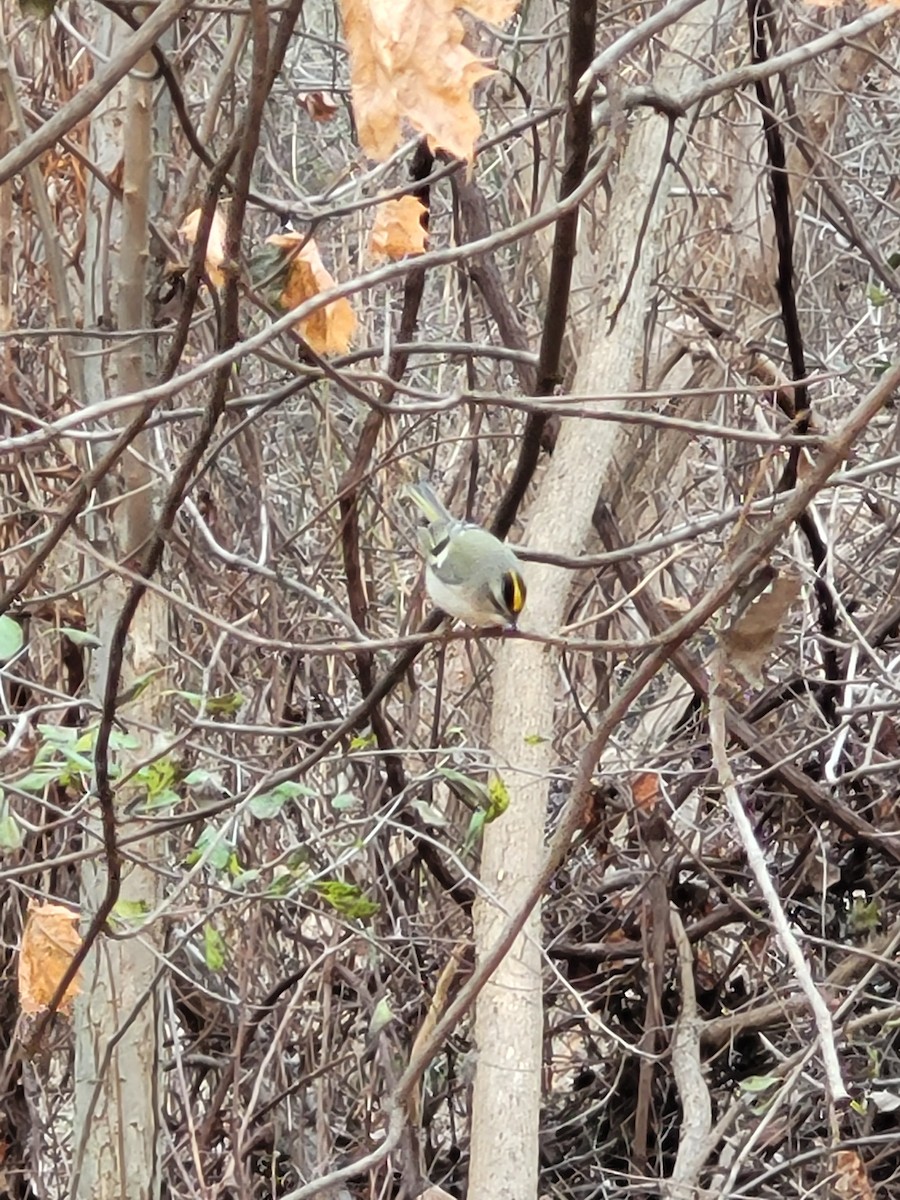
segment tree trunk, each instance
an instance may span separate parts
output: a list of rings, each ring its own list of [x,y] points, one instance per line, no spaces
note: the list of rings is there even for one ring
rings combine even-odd
[[[117,927],[116,939],[101,936],[86,961],[82,994],[76,1012],[75,1137],[72,1196],[89,1200],[151,1200],[161,1192],[158,1142],[161,1111],[159,1068],[160,1021],[157,988],[161,939],[153,926],[132,922]],[[88,199],[86,259],[89,269],[86,305],[89,325],[111,320],[119,330],[146,328],[148,222],[154,143],[151,79],[156,67],[149,56],[123,86],[113,92],[93,117],[91,136],[93,156],[108,173],[120,168],[123,192],[121,205],[94,181]],[[153,500],[159,481],[145,464],[153,450],[149,437],[141,437],[124,457],[120,470],[98,490],[109,506],[95,517],[94,544],[109,560],[129,562],[153,526]],[[167,639],[165,604],[151,592],[143,600],[128,635],[122,681],[124,690],[153,672],[153,678],[122,711],[123,724],[142,744],[119,764],[125,775],[134,763],[152,757],[155,748],[149,731],[159,727],[161,683]],[[115,624],[130,586],[127,579],[113,573],[101,589],[91,589],[86,625],[100,640],[91,681],[94,698],[102,698]],[[154,912],[161,895],[161,879],[155,868],[163,850],[157,839],[149,836],[129,846],[129,861],[123,868],[120,896],[126,913]],[[147,344],[139,335],[111,354],[109,372],[92,365],[94,395],[136,391],[145,385]],[[107,892],[108,864],[97,858],[86,861],[82,873],[82,904],[86,925]],[[118,812],[141,794],[140,775],[115,794]],[[107,15],[99,33],[114,55],[121,24]],[[120,816],[118,836],[135,833],[137,823]],[[85,574],[96,573],[97,563],[86,562]]]
[[[524,1200],[537,1195],[542,1032],[543,1025],[539,911],[535,911],[479,999],[476,1016],[477,1059],[473,1103],[469,1200]],[[551,736],[558,669],[558,651],[535,641],[515,641],[503,646],[497,658],[492,729],[493,757],[512,800],[504,816],[486,827],[482,859],[482,880],[486,896],[476,907],[476,948],[480,957],[492,946],[506,913],[515,911],[541,867],[548,778],[553,764]],[[661,224],[673,176],[669,168],[662,170],[669,128],[663,117],[647,112],[637,117],[619,171],[610,208],[622,216],[597,250],[595,264],[606,316],[620,302],[622,285],[636,267],[612,331],[601,321],[582,347],[573,390],[580,392],[638,387],[645,326],[660,247]],[[524,541],[566,555],[580,554],[591,535],[595,500],[618,459],[621,427],[600,421],[565,421],[554,454],[529,517]],[[712,40],[719,6],[711,0],[673,28],[656,77],[663,88],[669,73],[675,71],[680,86],[689,86],[706,51]],[[554,567],[532,564],[527,575],[529,598],[524,628],[552,634],[562,625],[568,596],[567,577]],[[645,229],[640,223],[649,208]]]

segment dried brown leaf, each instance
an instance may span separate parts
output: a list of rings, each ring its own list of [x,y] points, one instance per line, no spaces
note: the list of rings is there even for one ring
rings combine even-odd
[[[74,956],[82,942],[77,928],[78,914],[63,905],[53,903],[39,904],[32,902],[29,906],[19,954],[18,979],[20,1007],[24,1013],[38,1013],[46,1010]],[[80,972],[67,988],[59,1007],[61,1011],[69,1011],[80,986]]]
[[[292,254],[279,303],[286,311],[335,286],[335,280],[324,264],[315,241],[300,233],[291,232],[269,236],[267,243]],[[296,323],[296,330],[317,354],[346,354],[356,329],[357,319],[349,300],[342,297],[329,303]]]
[[[471,101],[472,88],[494,70],[463,46],[464,27],[454,11],[454,0],[341,0],[344,31],[350,56],[353,105],[361,148],[371,157],[381,161],[390,155],[402,137],[404,122],[426,136],[431,149],[441,149],[470,162],[482,127]],[[510,0],[474,0],[465,6],[486,20],[502,19],[512,11]]]
[[[206,246],[205,268],[207,276],[214,287],[221,288],[225,282],[225,276],[222,268],[225,260],[224,243],[226,228],[226,220],[220,209],[216,208]],[[180,235],[184,237],[192,246],[196,240],[201,214],[201,209],[195,209],[186,217],[179,230]]]
[[[421,220],[428,210],[415,196],[408,195],[378,204],[369,240],[369,251],[374,257],[398,260],[406,256],[424,253],[427,234]]]
[[[649,815],[654,812],[660,799],[659,778],[655,772],[641,772],[633,777],[631,783],[632,797],[636,808],[645,815]]]
[[[801,579],[796,573],[784,572],[776,577],[767,590],[758,596],[721,636],[729,666],[749,682],[757,686],[763,686],[762,667],[775,645],[785,616],[801,591]]]
[[[875,1195],[864,1165],[858,1153],[852,1150],[839,1150],[835,1157],[835,1179],[833,1187],[834,1195],[842,1200],[875,1200]]]

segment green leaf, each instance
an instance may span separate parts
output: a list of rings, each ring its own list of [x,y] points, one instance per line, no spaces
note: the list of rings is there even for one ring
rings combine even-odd
[[[4,795],[0,801],[0,850],[13,851],[21,848],[24,840],[21,827],[10,809],[8,800]]]
[[[751,1076],[739,1081],[739,1086],[742,1091],[753,1094],[765,1092],[780,1082],[775,1076]]]
[[[881,925],[882,915],[879,903],[876,899],[867,902],[865,897],[859,897],[854,899],[849,915],[848,923],[850,932],[856,936],[876,930]]]
[[[54,12],[57,0],[20,0],[20,6],[23,16],[32,16],[42,21],[47,19]]]
[[[19,622],[5,614],[0,617],[0,662],[6,662],[20,652],[25,642],[24,632]]]
[[[22,778],[16,781],[16,787],[27,792],[39,792],[44,790],[48,785],[58,781],[65,768],[61,763],[53,767],[41,767],[28,773]]]
[[[359,804],[358,798],[349,793],[341,793],[332,799],[331,804],[332,808],[338,811],[348,811]]]
[[[369,1024],[368,1035],[371,1038],[376,1037],[390,1022],[395,1017],[387,998],[383,997],[377,1002]]]
[[[64,636],[77,647],[99,648],[103,642],[95,635],[84,630],[66,626],[61,626],[60,631]]]
[[[158,667],[150,670],[133,680],[116,698],[117,706],[122,707],[133,702],[140,696],[157,676],[169,668],[163,667]]]
[[[289,797],[274,791],[260,794],[251,798],[248,804],[249,810],[254,817],[261,820],[268,820],[278,815]]]
[[[219,831],[211,826],[203,830],[186,858],[187,865],[192,866],[204,858],[207,865],[216,870],[223,871],[227,869],[231,855],[231,847]]]
[[[124,899],[120,898],[116,903],[113,909],[114,916],[124,923],[134,925],[142,925],[151,908],[148,901],[140,899]]]
[[[295,799],[299,797],[314,797],[318,795],[317,791],[303,784],[292,781],[286,781],[276,786],[275,791],[280,794],[283,794],[291,799]]]
[[[310,797],[317,795],[315,791],[304,785],[290,781],[285,781],[270,791],[253,797],[248,803],[249,810],[257,819],[264,820],[270,819],[279,813],[287,801],[301,796]]]
[[[170,808],[176,805],[181,801],[181,797],[179,793],[172,789],[168,789],[156,793],[151,799],[149,795],[139,807],[142,812],[156,811],[166,808]]]
[[[223,938],[210,922],[204,924],[204,955],[206,964],[209,969],[217,972],[222,970],[225,964],[226,956],[226,945]]]
[[[139,771],[137,777],[146,788],[148,801],[152,804],[163,794],[172,792],[172,785],[176,782],[177,773],[176,766],[170,757],[163,757],[150,763]]]
[[[137,750],[141,748],[142,744],[141,739],[137,736],[119,729],[111,729],[109,737],[109,745],[111,749],[122,750]]]
[[[549,740],[547,737],[534,733],[525,735],[523,741],[524,739],[525,744],[533,746],[545,743]]]
[[[375,915],[379,910],[379,904],[364,897],[360,888],[355,885],[336,880],[326,881],[314,883],[314,889],[331,907],[348,918],[364,920]]]
[[[876,284],[873,283],[868,286],[866,294],[869,301],[876,308],[882,307],[886,303],[889,298],[888,294]]]
[[[71,778],[72,773],[90,774],[93,770],[93,759],[89,757],[71,751],[66,754],[66,765],[69,769],[70,781],[74,782]]]
[[[351,739],[350,746],[350,751],[361,751],[371,749],[377,747],[377,737],[372,733],[362,735],[357,735]]]
[[[433,805],[423,799],[417,799],[410,802],[410,807],[414,809],[425,822],[429,824],[441,827],[446,826],[448,822],[443,814]]]
[[[203,785],[213,780],[212,773],[202,768],[197,768],[188,773],[184,780],[184,784],[189,787],[195,787]]]
[[[43,742],[47,745],[65,749],[71,746],[77,749],[79,740],[82,736],[77,728],[66,726],[39,723],[36,727],[42,738]],[[91,748],[94,742],[90,742],[88,747],[81,748]]]
[[[286,895],[297,882],[296,876],[291,871],[286,871],[273,877],[266,890],[266,894],[272,897],[281,897]]]
[[[206,697],[206,712],[212,715],[230,716],[238,712],[245,702],[245,698],[240,692],[230,692]]]
[[[893,269],[900,267],[900,252],[894,252],[888,257],[887,262],[888,266]]]

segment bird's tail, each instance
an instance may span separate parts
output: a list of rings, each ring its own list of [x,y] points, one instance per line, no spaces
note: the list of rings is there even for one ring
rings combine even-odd
[[[453,520],[452,516],[441,501],[428,481],[422,480],[417,483],[408,485],[406,492],[424,515],[429,523],[440,522],[448,522]]]

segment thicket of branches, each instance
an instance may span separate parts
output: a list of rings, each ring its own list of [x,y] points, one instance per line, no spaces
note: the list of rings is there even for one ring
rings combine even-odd
[[[592,253],[608,233],[645,215],[612,206],[620,146],[641,108],[622,91],[653,85],[667,30],[626,54],[597,104],[585,171],[607,164],[580,210],[571,298],[550,292],[551,230],[515,230],[555,199],[564,162],[567,3],[546,0],[502,33],[472,22],[470,44],[502,68],[477,91],[486,134],[473,171],[413,139],[379,167],[357,150],[340,22],[330,3],[300,4],[265,109],[241,239],[238,339],[258,334],[276,316],[249,264],[285,219],[313,235],[338,282],[371,270],[366,241],[376,196],[406,188],[425,202],[432,252],[501,232],[490,251],[395,269],[351,297],[359,322],[353,350],[323,362],[291,330],[244,355],[227,376],[225,408],[190,480],[151,583],[169,613],[163,695],[135,806],[119,814],[124,862],[134,817],[162,839],[164,951],[159,963],[167,1194],[280,1197],[381,1145],[388,1099],[418,1041],[469,976],[480,829],[491,802],[488,736],[496,636],[421,631],[426,608],[405,484],[428,474],[452,508],[491,523],[529,438],[542,440],[522,512],[540,485],[556,432],[528,415],[577,409],[635,425],[615,493],[598,497],[588,562],[560,564],[560,587],[571,588],[567,629],[522,632],[561,648],[555,709],[522,739],[551,738],[558,765],[548,783],[548,835],[568,794],[578,757],[616,692],[809,470],[829,433],[895,361],[898,324],[896,154],[898,49],[892,23],[770,77],[654,118],[688,134],[674,161],[645,164],[681,177],[662,221],[654,306],[645,316],[642,405],[605,411],[622,380],[597,378],[592,396],[540,399],[538,352],[558,305],[570,305],[558,392],[566,397],[584,340],[614,316],[629,279],[597,277]],[[713,1147],[697,1177],[717,1195],[762,1198],[844,1186],[843,1196],[892,1195],[898,1183],[896,1021],[900,1018],[896,688],[900,627],[896,412],[889,402],[858,437],[851,458],[776,548],[770,570],[800,581],[759,679],[730,678],[723,746],[787,919],[831,1012],[851,1108],[829,1106],[815,1024],[730,816],[709,721],[715,621],[675,648],[607,743],[581,829],[544,899],[545,1011],[541,1194],[559,1198],[651,1193],[672,1171],[696,1111],[685,1089],[684,1058],[702,1065]],[[52,554],[43,549],[73,494],[136,412],[75,393],[72,364],[110,351],[116,330],[82,327],[89,175],[116,208],[122,181],[95,172],[85,120],[36,162],[0,184],[0,421],[3,587],[26,634],[24,650],[2,668],[2,1076],[2,1191],[16,1198],[65,1195],[78,1136],[72,1129],[69,1023],[62,1016],[30,1047],[14,973],[28,898],[78,902],[82,863],[102,859],[89,757],[102,694],[91,686],[91,620],[112,572],[134,578],[137,562],[108,562],[93,540],[123,480],[83,497]],[[152,285],[142,346],[159,373],[177,339],[192,249],[177,232],[217,176],[225,211],[233,175],[216,169],[244,118],[257,7],[192,4],[160,46],[154,108],[165,185],[151,206]],[[478,1061],[465,1015],[406,1100],[412,1134],[349,1193],[416,1196],[424,1180],[465,1196],[469,1145],[469,1088]],[[3,0],[3,154],[73,98],[98,69],[93,9],[64,3],[42,24]],[[220,297],[201,286],[174,379],[148,417],[150,469],[164,494],[202,433],[216,381],[200,368],[225,344]],[[791,2],[754,26],[723,4],[721,42],[702,63],[706,79],[807,43],[853,18]],[[603,4],[599,48],[614,44],[647,11]],[[112,758],[133,732],[127,694],[117,706]],[[143,914],[119,909],[101,937],[131,936]],[[200,162],[184,127],[195,130],[209,162]],[[829,1156],[837,1121],[845,1159]],[[557,548],[525,545],[526,563]],[[266,17],[277,41],[286,9]]]

